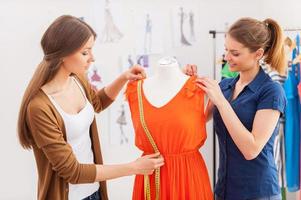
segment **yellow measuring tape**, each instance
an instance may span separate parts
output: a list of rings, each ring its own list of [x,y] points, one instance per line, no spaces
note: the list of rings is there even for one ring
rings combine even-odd
[[[146,125],[146,123],[144,117],[144,113],[142,99],[141,84],[141,80],[139,80],[137,85],[138,103],[140,118],[141,123],[144,130],[149,141],[150,142],[155,153],[159,152],[159,151],[155,142],[153,138]],[[149,177],[148,175],[144,175],[144,195],[146,200],[151,200],[150,182]],[[155,170],[155,180],[156,196],[155,200],[159,200],[160,196],[160,168],[156,169]]]

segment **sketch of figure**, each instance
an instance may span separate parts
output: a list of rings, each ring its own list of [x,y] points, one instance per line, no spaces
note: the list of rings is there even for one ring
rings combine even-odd
[[[181,38],[181,42],[182,44],[187,46],[191,46],[191,45],[187,40],[184,34],[184,22],[187,16],[186,15],[184,12],[184,11],[183,7],[180,7],[180,14],[179,12],[180,20],[180,26]]]
[[[100,41],[104,43],[110,43],[118,41],[123,37],[123,34],[115,24],[111,11],[109,7],[109,0],[106,0],[106,3],[104,15],[105,25],[102,32],[101,36]]]
[[[121,109],[120,114],[116,121],[117,124],[119,124],[120,132],[120,144],[122,145],[124,143],[128,143],[128,139],[125,134],[123,128],[123,126],[127,125],[125,113],[125,109],[123,104],[121,104]]]
[[[131,56],[132,55],[128,55],[127,60],[128,66],[129,68],[133,66],[134,64],[134,62]]]
[[[189,13],[189,18],[190,32],[190,37],[192,41],[195,41],[195,37],[194,24],[194,14],[191,10]]]
[[[91,77],[91,81],[94,82],[102,82],[101,79],[100,75],[97,73],[97,69],[93,69],[93,75]]]
[[[100,86],[102,83],[102,79],[98,72],[98,70],[96,66],[94,64],[91,68],[93,69],[89,70],[88,75],[88,79],[93,89],[96,91],[100,88]]]
[[[151,52],[152,38],[152,21],[149,14],[146,14],[145,28],[144,45],[144,54],[149,54]]]
[[[138,64],[146,68],[150,67],[149,66],[149,56],[147,55],[141,55],[137,57],[137,64]]]

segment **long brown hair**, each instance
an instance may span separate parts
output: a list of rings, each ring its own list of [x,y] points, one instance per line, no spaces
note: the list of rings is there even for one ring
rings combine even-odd
[[[228,34],[233,38],[246,47],[252,52],[254,52],[260,48],[264,49],[264,61],[269,64],[271,68],[277,71],[282,75],[286,73],[286,61],[284,49],[284,38],[282,29],[276,21],[272,19],[265,19],[264,21],[260,21],[252,18],[241,18],[232,25],[229,30],[227,34]]]
[[[25,91],[21,104],[19,112],[17,128],[18,135],[19,141],[23,148],[28,149],[32,149],[32,140],[30,131],[26,123],[26,115],[28,104],[39,91],[42,86],[51,80],[55,76],[59,69],[62,63],[62,59],[66,56],[70,55],[75,52],[83,46],[89,39],[92,35],[96,39],[96,33],[88,24],[81,20],[75,17],[68,15],[64,15],[57,18],[48,28],[44,34],[41,40],[41,46],[44,53],[44,57],[38,66]]]

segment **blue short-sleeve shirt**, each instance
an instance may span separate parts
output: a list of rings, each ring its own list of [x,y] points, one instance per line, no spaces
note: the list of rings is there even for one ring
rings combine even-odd
[[[274,161],[273,148],[274,140],[279,128],[278,123],[271,137],[258,156],[252,160],[246,160],[243,155],[235,144],[226,128],[224,123],[216,106],[213,111],[214,125],[215,130],[218,137],[219,145],[219,160],[218,179],[215,190],[216,195],[223,199],[232,200],[242,200],[263,197],[280,194],[280,189],[278,183],[277,169]],[[263,109],[270,109],[277,110],[283,113],[286,105],[286,100],[284,92],[280,84],[271,80],[271,79],[261,68],[252,82],[245,87],[235,100],[230,101],[237,81],[239,77],[221,80],[220,87],[225,97],[230,103],[234,111],[244,126],[250,131],[252,131],[253,122],[257,111]]]

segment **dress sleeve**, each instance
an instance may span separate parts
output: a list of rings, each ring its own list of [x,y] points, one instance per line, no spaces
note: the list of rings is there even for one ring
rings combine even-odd
[[[185,88],[186,91],[184,92],[187,94],[185,94],[187,98],[191,98],[194,99],[194,106],[196,110],[201,111],[204,116],[204,101],[205,95],[203,90],[196,86],[196,85],[195,81],[197,77],[195,75],[193,78],[192,76],[186,85]]]
[[[125,92],[124,91],[125,98],[129,103],[130,104],[136,100],[138,99],[137,94],[137,87],[138,81],[130,81],[132,82],[128,82],[128,84],[127,84]]]
[[[66,142],[63,136],[63,133],[56,119],[49,108],[40,104],[40,102],[31,102],[28,107],[27,110],[26,122],[31,133],[35,143],[38,148],[41,149],[52,166],[52,169],[58,173],[58,175],[68,182],[75,184],[82,183],[91,183],[95,181],[96,175],[96,166],[93,164],[80,164],[73,153],[71,146]]]

